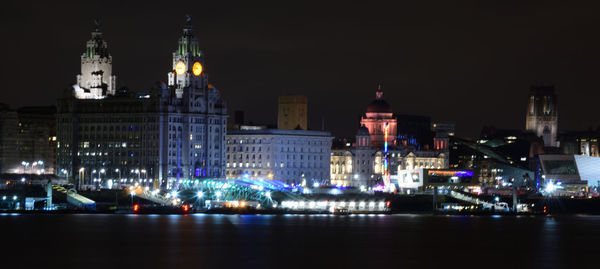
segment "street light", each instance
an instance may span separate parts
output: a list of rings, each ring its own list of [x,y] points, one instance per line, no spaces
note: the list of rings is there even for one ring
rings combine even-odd
[[[102,181],[101,174],[105,173],[105,169],[103,167],[100,171],[98,176],[99,176],[98,182],[99,180],[99,186],[102,186]]]
[[[41,165],[42,167],[41,173],[45,173],[45,165],[44,161],[40,160],[37,161],[38,165]]]
[[[135,169],[135,172],[138,176],[138,183],[140,183],[141,185],[140,170],[139,169]]]
[[[22,161],[21,163],[23,166],[23,174],[25,174],[25,171],[27,167],[28,167],[30,163],[28,162]]]
[[[116,171],[114,172],[118,172],[119,174],[118,188],[120,189],[121,187],[121,172],[118,168],[114,170]]]
[[[144,174],[144,182],[148,181],[147,180],[147,174],[145,169],[141,169],[140,172]]]
[[[66,169],[61,169],[61,171],[65,176],[68,184],[69,181],[68,178],[68,173]]]
[[[85,168],[83,167],[82,166],[79,170],[79,177],[80,175],[79,180],[79,188],[80,190],[82,186],[81,185],[85,183]]]
[[[131,205],[133,208],[133,197],[135,193],[135,191],[133,188],[130,193],[131,197]]]

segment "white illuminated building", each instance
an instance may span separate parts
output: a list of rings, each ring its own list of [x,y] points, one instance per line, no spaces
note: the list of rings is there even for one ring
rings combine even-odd
[[[296,184],[305,182],[309,184],[316,183],[324,184],[329,182],[330,158],[332,138],[329,132],[318,131],[266,129],[264,130],[237,130],[229,131],[227,135],[227,147],[226,152],[227,166],[227,178],[273,179]]]
[[[110,95],[114,95],[116,88],[116,76],[112,75],[112,56],[108,53],[107,43],[103,38],[103,36],[99,29],[99,24],[96,22],[96,28],[92,33],[92,38],[86,44],[86,50],[81,57],[81,74],[77,75],[77,84],[73,85],[74,96],[79,99],[100,99]]]

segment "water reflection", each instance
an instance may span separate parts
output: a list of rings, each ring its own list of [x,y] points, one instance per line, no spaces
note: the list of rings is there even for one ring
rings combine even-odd
[[[202,214],[176,215],[19,215],[0,214],[0,229],[11,232],[3,235],[2,244],[14,246],[4,251],[4,256],[24,262],[22,268],[36,267],[87,268],[131,267],[150,268],[178,268],[182,267],[209,268],[238,267],[249,268],[261,267],[324,268],[372,268],[380,266],[408,267],[447,267],[451,265],[477,265],[489,267],[560,267],[585,264],[588,260],[578,258],[595,255],[595,248],[586,247],[599,238],[600,217],[577,216],[563,217],[466,216],[396,215],[208,215]]]

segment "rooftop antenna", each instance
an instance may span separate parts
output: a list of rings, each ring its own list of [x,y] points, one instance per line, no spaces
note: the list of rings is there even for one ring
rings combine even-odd
[[[96,18],[94,19],[95,31],[98,32],[100,31],[100,28],[101,22],[99,18]]]

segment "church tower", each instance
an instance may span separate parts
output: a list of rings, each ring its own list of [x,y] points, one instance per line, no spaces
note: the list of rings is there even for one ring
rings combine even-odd
[[[538,136],[542,138],[546,147],[558,147],[557,139],[558,125],[557,98],[553,86],[535,86],[530,89],[529,95],[529,99],[526,116],[526,130],[533,132]]]
[[[95,21],[95,29],[92,33],[92,37],[86,44],[86,49],[81,58],[81,74],[77,75],[77,85],[73,85],[75,97],[79,99],[100,99],[106,97],[106,95],[114,95],[116,90],[116,76],[112,75],[112,57],[109,53],[107,47],[107,43],[103,38],[102,32],[99,31],[100,24],[98,20]]]
[[[207,84],[207,77],[204,73],[204,56],[199,46],[199,42],[193,33],[193,28],[191,22],[191,18],[188,14],[186,17],[186,24],[183,30],[183,35],[179,38],[177,50],[173,52],[172,71],[168,73],[168,85],[176,89],[175,92],[177,98],[182,98],[183,96],[184,89],[189,88],[203,89]]]

